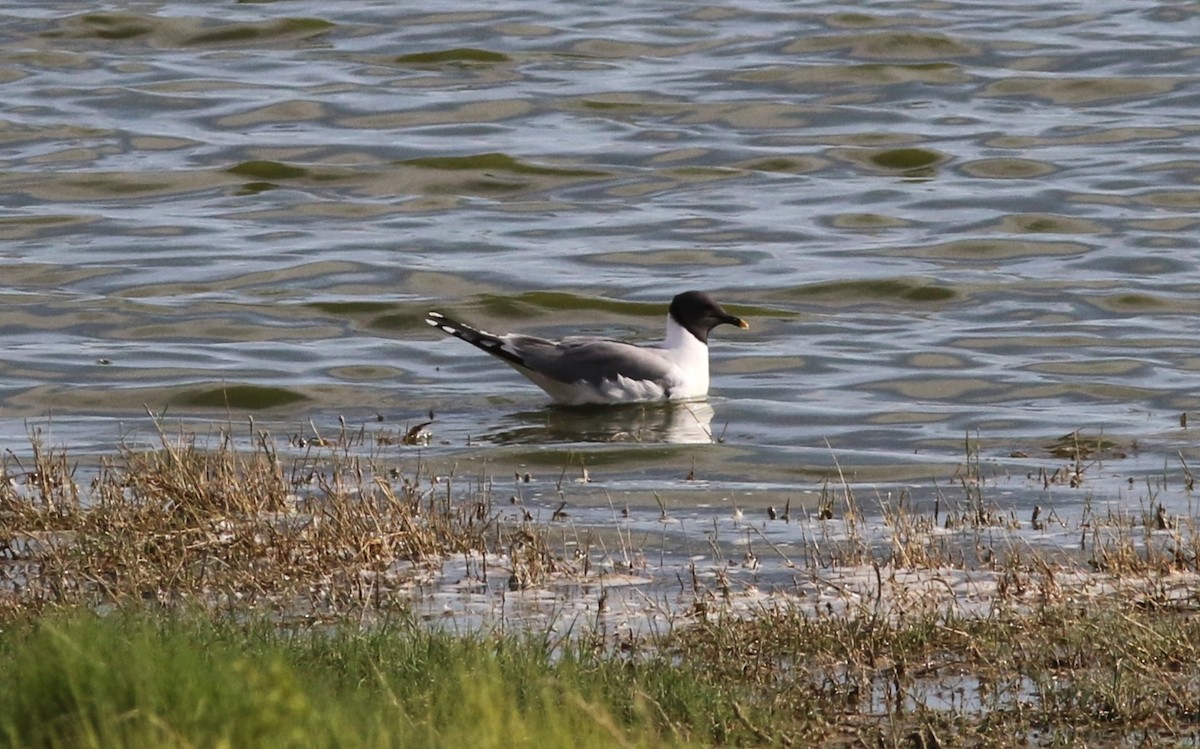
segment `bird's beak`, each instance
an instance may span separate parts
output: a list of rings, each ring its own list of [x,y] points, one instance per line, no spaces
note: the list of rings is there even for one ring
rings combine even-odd
[[[749,324],[744,320],[732,315],[725,315],[721,320],[721,322],[732,325],[742,329],[749,329]]]

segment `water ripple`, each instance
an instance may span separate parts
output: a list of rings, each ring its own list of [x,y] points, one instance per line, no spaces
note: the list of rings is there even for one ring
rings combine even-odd
[[[8,107],[0,116],[0,298],[4,305],[0,424],[9,437],[55,412],[60,438],[87,441],[145,407],[199,417],[231,407],[262,410],[284,424],[438,413],[434,428],[443,449],[469,451],[482,439],[528,461],[540,444],[585,451],[614,440],[695,442],[697,421],[661,413],[606,420],[543,410],[540,392],[421,324],[426,308],[446,307],[490,327],[655,338],[667,298],[685,287],[711,288],[754,324],[749,333],[716,337],[710,432],[724,439],[705,454],[714,476],[805,481],[834,474],[831,447],[862,476],[904,476],[956,466],[964,433],[982,433],[996,461],[1074,429],[1102,429],[1190,450],[1177,416],[1192,407],[1200,336],[1197,210],[1200,206],[1196,8],[1176,3],[1136,7],[1107,0],[1076,12],[1055,4],[897,3],[848,11],[841,5],[564,4],[530,1],[444,13],[411,12],[383,3],[246,3],[217,10],[203,3],[51,4],[1,10],[0,69]],[[633,460],[628,450],[609,456],[636,472],[673,474],[679,455]]]

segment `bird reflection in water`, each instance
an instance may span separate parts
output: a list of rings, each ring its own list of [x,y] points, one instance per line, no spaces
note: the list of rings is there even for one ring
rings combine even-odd
[[[713,432],[712,423],[715,413],[707,401],[684,401],[586,407],[568,407],[550,406],[534,411],[517,412],[506,418],[506,422],[516,421],[516,425],[502,425],[497,431],[481,436],[484,440],[500,444],[524,444],[578,442],[612,442],[666,444],[706,444],[720,441],[723,428]]]

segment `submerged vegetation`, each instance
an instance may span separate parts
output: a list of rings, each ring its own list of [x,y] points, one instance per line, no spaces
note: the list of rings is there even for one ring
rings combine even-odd
[[[770,508],[770,523],[804,516],[813,529],[800,552],[789,557],[762,534],[737,567],[752,570],[762,561],[791,572],[794,586],[763,594],[746,577],[681,568],[668,571],[679,583],[655,629],[603,625],[608,591],[622,576],[654,574],[628,535],[621,554],[601,553],[601,543],[559,544],[562,506],[541,520],[526,508],[495,501],[491,478],[437,475],[417,452],[383,449],[422,442],[421,425],[405,432],[294,438],[282,445],[252,426],[245,435],[159,437],[154,446],[124,446],[88,471],[34,434],[27,456],[7,455],[0,489],[0,741],[5,746],[589,746],[842,745],[847,746],[1172,745],[1200,737],[1200,540],[1191,517],[1175,517],[1150,501],[1140,514],[1085,513],[1074,550],[992,542],[996,529],[1063,523],[1052,511],[1020,519],[990,502],[978,455],[969,443],[954,492],[940,486],[932,513],[918,513],[905,495],[880,503],[884,531],[871,537],[852,485],[832,478],[813,507]],[[563,584],[600,590],[589,600],[589,616],[558,626],[527,626],[503,620],[463,631],[454,621],[419,615],[413,605],[452,559],[462,579],[443,582],[466,595],[536,596]],[[1061,440],[1069,468],[1030,475],[1031,481],[1075,486],[1098,454],[1118,447],[1076,435]]]

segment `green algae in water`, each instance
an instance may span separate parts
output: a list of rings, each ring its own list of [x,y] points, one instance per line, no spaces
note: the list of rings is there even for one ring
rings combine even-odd
[[[331,314],[340,315],[371,314],[389,311],[395,308],[394,304],[386,302],[352,301],[335,302],[315,302],[307,304],[306,306]]]
[[[807,296],[833,296],[849,300],[898,299],[921,303],[942,302],[957,297],[956,291],[945,287],[920,284],[898,279],[885,279],[883,280],[832,282],[811,285],[803,288],[802,293]]]
[[[305,395],[283,388],[248,385],[231,385],[194,392],[183,395],[179,402],[183,405],[199,407],[211,407],[254,410],[293,404],[308,399]]]
[[[849,12],[843,12],[834,14],[828,17],[827,22],[832,26],[855,27],[866,27],[877,26],[888,22],[885,19],[861,13]]]
[[[479,297],[481,307],[494,316],[521,319],[539,316],[535,310],[585,312],[602,312],[623,315],[658,317],[666,314],[670,298],[649,302],[627,301],[573,294],[565,292],[531,291],[508,295],[484,294]],[[725,310],[738,315],[787,316],[788,313],[763,307],[731,304],[724,304]]]
[[[811,170],[814,167],[812,161],[804,161],[783,157],[775,157],[751,162],[745,167],[756,171],[773,172],[792,173]]]
[[[600,111],[617,110],[623,110],[644,108],[647,104],[640,102],[617,102],[589,100],[584,100],[581,105],[586,108]]]
[[[110,197],[169,191],[174,185],[161,182],[126,181],[124,178],[116,176],[99,176],[101,177],[78,179],[66,183],[70,185],[92,191],[104,197]]]
[[[241,196],[255,195],[277,189],[279,189],[279,185],[271,182],[251,182],[243,185],[237,190],[236,195]]]
[[[870,161],[877,166],[887,169],[903,171],[925,169],[932,166],[941,160],[941,155],[935,151],[918,148],[904,148],[879,152],[870,157]]]
[[[927,58],[934,56],[961,56],[973,53],[971,47],[955,39],[937,34],[902,32],[886,32],[869,37],[865,46],[870,52],[880,55]]]
[[[500,63],[512,61],[510,57],[501,53],[475,48],[452,48],[454,49],[407,54],[396,57],[395,62],[402,64],[433,64],[467,62],[476,63]]]
[[[324,33],[336,25],[323,19],[307,18],[291,18],[262,24],[231,24],[220,26],[212,30],[199,33],[187,38],[183,43],[201,45],[243,42],[280,37],[306,37]]]
[[[1115,307],[1130,310],[1151,310],[1164,307],[1168,304],[1162,299],[1151,295],[1140,293],[1126,293],[1110,297],[1111,305]]]
[[[648,314],[652,311],[661,312],[666,308],[661,304],[637,303],[585,296],[562,292],[533,291],[512,295],[482,295],[480,300],[483,307],[491,314],[509,317],[533,317],[532,308],[547,310],[599,311],[623,314]]]
[[[126,40],[150,34],[153,30],[151,26],[142,22],[137,17],[118,14],[99,13],[85,15],[82,20],[90,26],[95,27],[94,36],[101,39],[114,40]]]
[[[522,162],[506,154],[493,152],[466,156],[422,157],[401,161],[399,164],[431,169],[452,170],[476,170],[499,171],[524,174],[574,177],[608,176],[606,172],[592,170],[555,168],[533,165]]]
[[[226,170],[229,173],[243,177],[249,177],[261,180],[288,179],[300,178],[309,175],[309,170],[279,162],[266,160],[251,160],[236,165]]]
[[[455,194],[464,191],[471,193],[500,193],[523,189],[530,186],[529,182],[508,181],[493,179],[480,179],[469,181],[457,186],[448,186],[442,189],[431,189],[430,193]]]
[[[863,230],[876,230],[900,227],[908,225],[906,221],[894,217],[877,214],[865,213],[848,213],[835,216],[830,223],[839,228]]]

